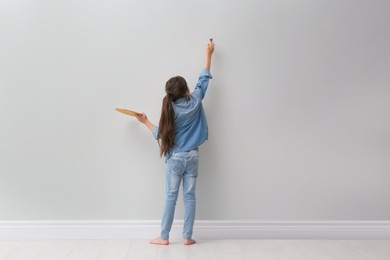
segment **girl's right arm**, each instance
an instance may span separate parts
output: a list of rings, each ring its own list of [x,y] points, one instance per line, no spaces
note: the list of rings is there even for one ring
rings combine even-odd
[[[206,50],[206,59],[204,67],[205,67],[205,68],[210,70],[211,64],[211,58],[214,51],[214,45],[212,37],[207,45]]]
[[[204,67],[201,72],[199,77],[198,82],[194,90],[191,94],[194,98],[202,100],[205,96],[208,87],[209,81],[209,79],[212,79],[212,75],[210,73],[211,61],[212,55],[214,51],[214,44],[212,39],[211,38],[208,44],[207,43],[206,52],[206,60],[204,66]]]

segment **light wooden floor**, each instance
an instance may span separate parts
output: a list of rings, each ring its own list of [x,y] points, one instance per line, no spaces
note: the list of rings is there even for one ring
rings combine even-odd
[[[179,241],[172,241],[169,246],[150,245],[147,240],[42,240],[0,241],[0,260],[18,259],[22,260],[37,259],[58,260],[62,259],[71,260],[75,259],[84,260],[98,260],[105,259],[109,260],[126,259],[142,260],[147,259],[167,259],[171,260],[198,259],[213,260],[217,259],[228,260],[252,259],[256,260],[279,259],[335,260],[342,259],[359,260],[363,259],[382,260],[390,260],[390,240],[287,240],[272,239],[268,240],[199,240],[197,244],[190,246],[185,246]]]

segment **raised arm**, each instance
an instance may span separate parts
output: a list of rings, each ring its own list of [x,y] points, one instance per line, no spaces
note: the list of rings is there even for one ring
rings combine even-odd
[[[194,90],[191,94],[194,98],[202,100],[205,96],[208,87],[209,81],[209,79],[212,79],[212,75],[210,73],[211,61],[212,55],[214,51],[214,44],[212,39],[211,38],[206,47],[206,57],[204,66],[201,72],[199,77],[198,82]]]
[[[207,43],[206,52],[206,59],[204,67],[210,70],[211,64],[211,58],[214,51],[214,45],[213,40],[211,37],[210,40],[208,44]]]

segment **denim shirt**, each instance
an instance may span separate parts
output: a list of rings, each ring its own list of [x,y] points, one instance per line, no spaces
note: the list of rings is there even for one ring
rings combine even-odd
[[[175,138],[174,145],[166,156],[167,161],[173,152],[183,152],[192,150],[198,147],[208,139],[208,127],[205,113],[203,108],[202,101],[205,96],[209,83],[209,79],[213,79],[208,68],[204,68],[201,72],[196,86],[194,90],[188,98],[184,97],[172,102],[175,115],[175,122],[174,129],[175,127],[174,138]],[[158,126],[154,126],[152,133],[157,140],[158,130]]]

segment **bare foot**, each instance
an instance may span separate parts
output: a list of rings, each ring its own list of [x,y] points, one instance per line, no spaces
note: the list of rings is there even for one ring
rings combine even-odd
[[[191,245],[196,243],[196,241],[192,239],[184,239],[184,245]]]
[[[150,240],[150,244],[156,244],[163,245],[167,245],[169,244],[169,240],[165,240],[159,237],[156,238],[152,240]]]

